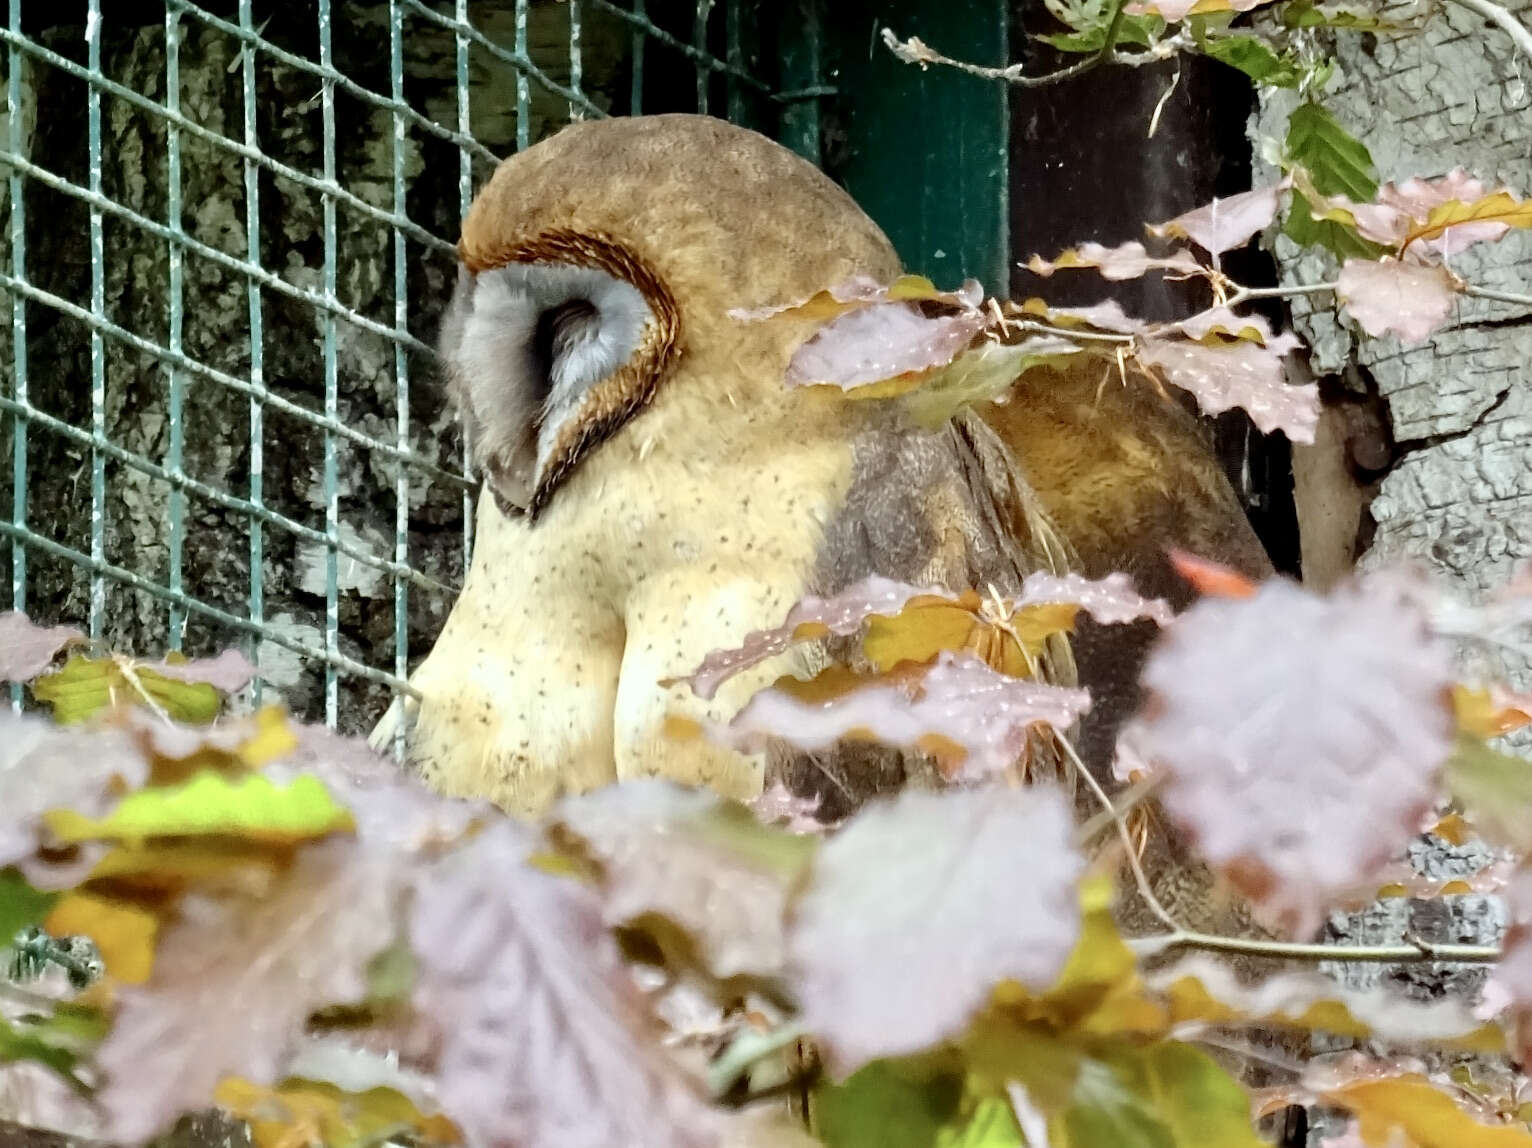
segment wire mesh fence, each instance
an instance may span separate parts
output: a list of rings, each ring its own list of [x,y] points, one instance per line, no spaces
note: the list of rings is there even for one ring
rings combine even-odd
[[[776,42],[778,23],[742,1],[578,0],[409,0],[120,4],[87,0],[81,21],[10,0],[2,38],[6,112],[0,128],[0,292],[0,454],[0,576],[10,584],[10,605],[41,620],[83,623],[105,645],[144,654],[177,648],[196,655],[241,643],[260,669],[256,698],[278,694],[296,711],[355,731],[377,716],[439,629],[471,555],[474,490],[454,421],[433,378],[433,332],[455,276],[453,244],[461,215],[500,155],[528,146],[573,117],[695,109],[778,131],[801,150],[818,149],[816,46],[799,21],[790,49]]]

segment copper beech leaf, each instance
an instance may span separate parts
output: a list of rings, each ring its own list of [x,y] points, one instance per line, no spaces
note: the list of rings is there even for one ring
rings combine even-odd
[[[1389,990],[1350,990],[1322,973],[1299,971],[1275,973],[1254,984],[1244,984],[1227,964],[1199,953],[1146,974],[1147,986],[1166,1004],[1168,1024],[1223,1026],[1256,1024],[1262,1027],[1326,1033],[1363,1040],[1373,1039],[1403,1045],[1428,1044],[1484,1053],[1503,1052],[1506,1039],[1497,1025],[1477,1019],[1468,1003],[1450,998],[1427,1002],[1408,1000]]]
[[[710,699],[728,677],[788,650],[795,643],[820,639],[830,634],[845,636],[857,633],[871,620],[915,613],[905,626],[880,627],[877,640],[869,629],[867,654],[880,666],[890,667],[903,658],[926,660],[942,649],[962,649],[987,606],[976,591],[953,592],[937,586],[913,586],[872,574],[830,597],[807,596],[793,606],[781,627],[750,633],[738,648],[711,652],[688,680],[697,695]],[[1173,615],[1165,602],[1140,596],[1127,575],[1115,572],[1095,581],[1076,574],[1056,575],[1037,571],[1025,579],[1019,596],[998,598],[997,614],[1027,626],[1053,607],[1079,606],[1104,624],[1127,623],[1144,617],[1166,625]],[[894,641],[900,633],[910,635],[908,647]],[[1050,623],[1047,632],[1068,627]]]
[[[207,771],[178,786],[141,790],[127,795],[109,814],[100,818],[88,818],[71,809],[51,809],[44,818],[55,837],[68,843],[92,840],[134,841],[154,837],[221,835],[285,844],[352,830],[355,824],[350,811],[337,804],[317,778],[301,775],[282,787],[259,774],[233,779]]]
[[[1119,281],[1141,277],[1151,270],[1173,271],[1183,275],[1200,274],[1205,270],[1187,250],[1176,250],[1165,256],[1150,256],[1141,242],[1130,241],[1111,248],[1097,243],[1084,243],[1066,250],[1051,260],[1044,260],[1040,255],[1034,255],[1022,266],[1038,275],[1047,277],[1061,269],[1095,269],[1108,281]]]
[[[157,947],[154,972],[147,984],[120,988],[114,1025],[96,1057],[107,1078],[99,1095],[110,1121],[104,1134],[123,1142],[139,1142],[166,1127],[180,1112],[207,1107],[222,1076],[238,1076],[257,1084],[275,1084],[311,1012],[325,1005],[361,1000],[366,992],[365,967],[394,937],[398,882],[393,863],[343,838],[304,849],[268,897],[188,897]]]
[[[220,1107],[248,1125],[253,1142],[260,1148],[292,1148],[305,1142],[332,1148],[363,1148],[408,1136],[412,1144],[457,1144],[461,1139],[451,1122],[440,1116],[423,1114],[413,1101],[394,1089],[379,1086],[359,1093],[347,1092],[329,1083],[299,1079],[285,1081],[278,1087],[261,1086],[233,1076],[220,1082],[215,1096]]]
[[[1257,427],[1266,432],[1281,430],[1294,442],[1312,443],[1319,415],[1319,392],[1315,384],[1291,385],[1285,382],[1280,349],[1245,340],[1211,344],[1164,338],[1140,339],[1136,353],[1140,363],[1156,372],[1167,382],[1191,393],[1204,413],[1217,414],[1237,406],[1246,411]]]
[[[125,733],[113,729],[90,733],[61,729],[42,717],[0,711],[0,866],[11,865],[34,854],[44,812],[54,808],[68,808],[86,819],[106,813],[118,802],[121,787],[136,788],[147,779],[150,764]]]
[[[1287,185],[1286,180],[1279,184],[1242,193],[1223,199],[1216,198],[1210,203],[1162,223],[1148,226],[1149,233],[1157,237],[1186,238],[1211,254],[1220,254],[1243,246],[1274,221]]]
[[[795,352],[787,368],[786,381],[789,386],[828,384],[849,390],[946,365],[968,347],[986,324],[985,316],[976,311],[929,315],[911,303],[883,303],[854,310],[829,321]]]
[[[216,686],[200,680],[181,680],[161,674],[158,667],[119,656],[92,658],[73,654],[61,668],[34,679],[30,686],[34,697],[50,706],[55,720],[62,725],[82,721],[118,704],[142,705],[173,721],[191,723],[211,722],[222,709],[222,696]]]
[[[1523,867],[1517,871],[1503,892],[1508,921],[1503,943],[1503,955],[1495,968],[1485,992],[1486,1001],[1496,998],[1508,1004],[1504,1017],[1512,1044],[1512,1051],[1522,1062],[1532,1055],[1532,870]]]
[[[756,322],[768,319],[796,319],[819,320],[831,319],[864,306],[890,302],[931,302],[968,310],[976,308],[983,298],[982,287],[976,280],[967,280],[959,291],[941,292],[927,277],[907,274],[898,277],[885,287],[870,276],[860,275],[794,303],[750,309],[736,309],[729,312],[730,317],[739,321]]]
[[[163,677],[183,682],[208,684],[225,694],[235,693],[249,683],[256,673],[255,668],[239,650],[228,649],[213,657],[173,661],[168,657],[153,667],[154,671]]]
[[[713,974],[725,978],[743,973],[776,974],[784,962],[784,921],[789,897],[813,855],[814,841],[763,826],[743,807],[702,792],[653,779],[634,780],[562,801],[551,815],[563,838],[574,837],[574,848],[598,861],[603,915],[610,925],[620,925],[654,912],[687,930]]]
[[[1473,1118],[1450,1096],[1421,1075],[1401,1074],[1390,1077],[1364,1080],[1324,1091],[1323,1101],[1348,1110],[1356,1116],[1362,1141],[1372,1146],[1403,1142],[1418,1148],[1532,1148],[1532,1133],[1522,1124],[1487,1125]]]
[[[1087,690],[1056,686],[999,673],[971,654],[944,652],[922,673],[859,680],[838,674],[831,690],[820,692],[790,678],[755,694],[728,724],[708,727],[712,738],[746,752],[756,752],[778,739],[803,750],[822,750],[849,736],[933,753],[943,760],[949,775],[969,781],[1006,771],[1024,755],[1032,727],[1041,724],[1063,732],[1090,706]]]
[[[513,1148],[546,1144],[574,1148],[644,1145],[648,1148],[701,1148],[719,1143],[718,1124],[691,1082],[661,1050],[593,892],[574,882],[540,873],[523,863],[536,844],[525,829],[501,821],[438,863],[417,884],[408,930],[420,967],[412,998],[420,1014],[439,1025],[436,1080],[443,1111],[480,1148]]]
[[[1452,747],[1449,662],[1443,644],[1430,633],[1424,612],[1402,582],[1376,575],[1321,598],[1284,579],[1270,579],[1249,599],[1202,599],[1182,616],[1147,662],[1142,680],[1154,698],[1141,721],[1143,750],[1168,772],[1160,794],[1165,808],[1192,836],[1201,854],[1296,933],[1308,933],[1320,922],[1331,898],[1369,877],[1414,835],[1434,796],[1436,775]]]
[[[1413,264],[1390,259],[1378,261],[1346,259],[1337,281],[1336,294],[1346,311],[1370,337],[1395,333],[1405,344],[1420,343],[1448,323],[1458,289],[1453,277],[1443,266]]]
[[[822,1040],[833,1072],[843,1075],[870,1061],[926,1049],[960,1033],[999,982],[1012,980],[1039,991],[1054,983],[1081,934],[1077,882],[1084,865],[1073,845],[1070,808],[1059,792],[1039,787],[933,792],[910,791],[869,806],[822,846],[789,927],[790,965],[806,1026]]]
[[[69,646],[85,642],[85,637],[79,630],[66,626],[43,627],[31,622],[23,612],[13,610],[0,613],[0,681],[27,682],[47,670],[59,652]]]
[[[1417,243],[1430,244],[1448,256],[1477,241],[1500,238],[1508,229],[1532,227],[1532,200],[1523,200],[1504,189],[1467,203],[1455,198],[1434,207],[1424,221],[1411,228],[1405,239],[1405,248]]]

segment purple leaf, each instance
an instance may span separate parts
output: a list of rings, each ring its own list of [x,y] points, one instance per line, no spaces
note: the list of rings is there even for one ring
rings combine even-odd
[[[789,386],[828,384],[850,389],[947,364],[967,347],[985,326],[985,318],[976,311],[929,316],[913,303],[871,304],[831,320],[796,351],[788,366],[786,381]]]
[[[886,745],[925,749],[935,746],[961,751],[961,777],[974,780],[1009,769],[1025,753],[1030,727],[1042,723],[1064,732],[1090,707],[1089,692],[1000,674],[971,654],[942,651],[931,668],[913,680],[877,678],[828,700],[804,700],[778,686],[757,692],[728,725],[710,727],[710,735],[745,752],[758,751],[777,738],[803,750],[822,750],[851,735],[869,736]]]
[[[409,930],[420,968],[413,999],[420,1014],[437,1023],[442,1044],[437,1066],[438,1095],[444,1109],[477,1148],[524,1148],[531,1145],[592,1148],[642,1144],[648,1148],[701,1148],[718,1143],[717,1123],[688,1078],[665,1056],[591,890],[525,866],[535,842],[515,823],[500,822],[437,865],[417,886]]]
[[[1421,265],[1393,260],[1378,261],[1347,259],[1338,278],[1337,296],[1347,311],[1368,335],[1396,334],[1406,343],[1421,343],[1449,321],[1456,295],[1456,287],[1451,273],[1441,266]]]
[[[1158,237],[1175,237],[1188,239],[1214,255],[1241,247],[1272,223],[1280,206],[1280,199],[1287,186],[1285,181],[1270,187],[1257,189],[1222,199],[1215,198],[1211,203],[1162,223],[1148,226],[1149,232]]]
[[[1357,885],[1412,838],[1433,799],[1437,771],[1452,747],[1453,719],[1447,692],[1452,677],[1444,645],[1429,633],[1425,611],[1387,580],[1375,577],[1320,598],[1283,579],[1268,580],[1248,599],[1205,598],[1183,614],[1152,654],[1142,678],[1155,699],[1141,718],[1141,748],[1168,774],[1161,793],[1165,809],[1190,832],[1201,854],[1299,934],[1315,928],[1332,898]]]
[[[1131,241],[1112,248],[1096,243],[1084,243],[1063,252],[1050,262],[1035,254],[1022,266],[1038,275],[1048,277],[1058,270],[1085,268],[1097,269],[1106,280],[1119,281],[1141,277],[1151,270],[1173,271],[1184,275],[1199,274],[1205,270],[1187,250],[1179,249],[1164,257],[1150,256],[1141,242]]]
[[[255,676],[256,670],[239,650],[229,649],[212,658],[202,658],[176,663],[165,661],[146,666],[161,676],[189,683],[203,683],[211,685],[222,693],[231,694],[240,690]]]
[[[1034,788],[906,793],[867,807],[822,846],[789,929],[790,957],[806,1026],[822,1041],[834,1072],[846,1074],[870,1060],[920,1051],[959,1034],[1001,981],[1014,980],[1035,991],[1047,990],[1060,973],[1081,931],[1077,883],[1084,864],[1072,845],[1073,824],[1067,802],[1053,789]]]
[[[1284,380],[1282,361],[1276,349],[1245,341],[1229,344],[1208,345],[1198,342],[1149,338],[1141,341],[1136,355],[1144,366],[1158,369],[1166,381],[1193,394],[1202,410],[1213,415],[1237,406],[1245,410],[1262,431],[1282,430],[1293,442],[1312,443],[1319,414],[1318,388],[1312,384],[1288,385]]]
[[[0,681],[26,682],[46,671],[58,653],[68,645],[85,641],[84,635],[73,627],[61,626],[44,627],[34,624],[20,611],[0,612]]]

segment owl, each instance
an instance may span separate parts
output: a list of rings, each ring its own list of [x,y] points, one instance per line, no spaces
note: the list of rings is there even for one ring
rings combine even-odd
[[[811,164],[761,135],[707,116],[669,115],[578,123],[504,162],[476,199],[461,229],[459,281],[444,322],[439,351],[483,485],[471,571],[434,648],[411,678],[419,697],[408,738],[411,761],[442,792],[488,798],[514,813],[537,814],[560,796],[628,778],[661,776],[749,799],[775,774],[845,807],[912,774],[912,760],[862,745],[819,755],[748,754],[673,733],[676,718],[724,720],[781,673],[812,671],[813,649],[785,654],[735,677],[708,701],[678,683],[711,651],[737,645],[750,631],[775,626],[804,594],[830,594],[872,573],[922,584],[1013,590],[1048,557],[1092,577],[1124,569],[1144,591],[1185,599],[1164,555],[1173,544],[1260,576],[1267,561],[1194,418],[1153,388],[1105,384],[1100,371],[1031,370],[1000,398],[932,430],[911,425],[893,404],[851,400],[834,387],[784,387],[788,359],[810,331],[795,321],[743,322],[730,312],[793,302],[860,275],[887,283],[902,271],[890,241],[848,195]],[[1083,622],[1074,644],[1079,676],[1098,698],[1081,745],[1098,766],[1109,753],[1113,729],[1132,704],[1148,626],[1102,629]],[[1042,544],[1039,521],[1063,547]]]

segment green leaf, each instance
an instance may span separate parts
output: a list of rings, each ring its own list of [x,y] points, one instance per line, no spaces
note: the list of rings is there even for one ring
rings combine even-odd
[[[1386,253],[1387,249],[1362,237],[1353,229],[1340,221],[1315,219],[1306,198],[1301,194],[1294,194],[1283,227],[1283,233],[1298,244],[1309,247],[1323,247],[1342,260],[1353,257],[1374,260]]]
[[[1324,108],[1312,102],[1306,102],[1297,107],[1290,116],[1285,149],[1288,166],[1301,166],[1308,172],[1316,189],[1323,195],[1344,195],[1357,202],[1371,201],[1378,191],[1378,180],[1375,165],[1367,147],[1352,135]]]
[[[1290,52],[1279,55],[1263,40],[1250,36],[1231,36],[1205,40],[1201,46],[1205,54],[1246,74],[1252,81],[1272,87],[1291,88],[1300,86],[1306,71]]]
[[[1322,5],[1313,0],[1289,0],[1280,10],[1282,22],[1288,28],[1342,28],[1373,31],[1403,31],[1404,25],[1382,19],[1378,14],[1361,8],[1354,8],[1341,5]]]
[[[206,724],[219,714],[223,697],[213,685],[170,678],[129,660],[110,657],[96,658],[73,654],[59,670],[35,679],[30,686],[34,698],[51,706],[55,722],[67,725],[85,720],[117,703],[136,704],[161,711],[177,723]]]
[[[962,1078],[951,1074],[929,1075],[911,1066],[888,1061],[875,1061],[862,1068],[841,1084],[823,1084],[815,1094],[819,1136],[829,1148],[936,1148],[940,1134],[956,1117],[963,1094]]]
[[[1054,1148],[1180,1148],[1170,1129],[1152,1110],[1147,1098],[1129,1087],[1112,1065],[1099,1060],[1087,1060],[1081,1065],[1076,1081],[1074,1103],[1058,1118],[1050,1122],[1050,1138]]]
[[[1133,1050],[1126,1058],[1114,1059],[1119,1075],[1130,1080],[1133,1090],[1150,1099],[1156,1116],[1171,1130],[1176,1148],[1263,1148],[1263,1143],[1251,1127],[1249,1097],[1239,1085],[1206,1054],[1192,1046],[1177,1042],[1161,1042]]]
[[[1025,1143],[1010,1104],[997,1096],[980,1099],[971,1116],[956,1125],[940,1130],[935,1141],[936,1148],[1025,1148]]]
[[[40,891],[32,887],[15,868],[0,869],[0,947],[6,946],[19,930],[27,926],[40,924],[58,899],[58,894]]]
[[[1444,767],[1444,779],[1450,794],[1464,807],[1474,827],[1499,842],[1523,851],[1532,846],[1532,761],[1497,751],[1478,738],[1460,736],[1453,754]]]
[[[284,845],[355,828],[351,813],[335,802],[318,778],[302,775],[283,787],[258,774],[233,779],[208,771],[179,786],[142,790],[128,794],[110,814],[100,819],[87,818],[69,809],[51,810],[43,816],[55,836],[64,841],[107,840],[137,841],[152,837],[222,835]]]
[[[47,1068],[78,1093],[85,1094],[90,1090],[74,1072],[81,1058],[75,1051],[51,1043],[0,1018],[0,1064],[27,1061],[37,1063]]]

